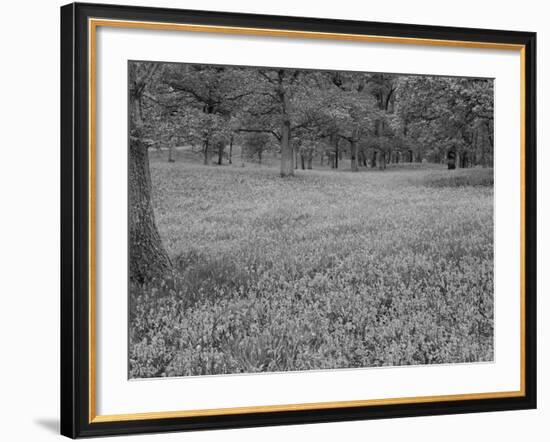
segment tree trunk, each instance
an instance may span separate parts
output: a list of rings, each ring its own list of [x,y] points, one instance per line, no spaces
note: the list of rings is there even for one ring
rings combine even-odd
[[[232,162],[233,144],[233,135],[231,135],[230,140],[229,151],[229,155],[228,162],[231,166]]]
[[[378,164],[379,168],[379,170],[382,170],[386,168],[386,153],[384,152],[380,152]]]
[[[308,154],[307,163],[307,169],[310,170],[312,169],[312,164],[313,156],[311,153],[309,156]]]
[[[290,121],[285,121],[282,126],[281,149],[281,176],[290,176],[294,175],[293,160],[293,151],[292,147],[290,143]]]
[[[460,167],[463,168],[467,168],[468,166],[468,156],[467,152],[462,152],[460,155]]]
[[[143,141],[143,122],[140,103],[143,92],[148,82],[158,67],[155,63],[148,69],[143,77],[138,79],[135,70],[130,70],[130,135],[128,169],[128,196],[129,260],[129,276],[132,281],[141,283],[161,276],[171,269],[172,264],[163,246],[155,221],[151,198],[151,181],[148,154],[148,148]]]
[[[204,141],[204,145],[203,149],[204,157],[204,165],[209,165],[210,162],[209,159],[210,154],[209,149],[209,140],[207,139],[205,140]]]
[[[151,200],[151,186],[149,164],[147,147],[137,138],[130,141],[129,170],[129,236],[130,246],[129,253],[130,267],[129,271],[131,281],[142,283],[164,274],[171,268],[171,262],[163,246],[155,221]]]
[[[304,170],[305,170],[305,158],[303,154],[300,155],[301,161],[301,169]]]
[[[163,246],[155,221],[151,200],[151,183],[148,154],[148,147],[142,142],[143,132],[143,123],[140,106],[141,95],[145,87],[145,82],[155,69],[154,66],[142,82],[134,79],[130,92],[130,131],[128,181],[129,214],[128,218],[129,230],[129,276],[132,281],[142,283],[164,274],[171,268],[171,262]]]
[[[350,141],[351,161],[351,168],[352,172],[356,172],[358,171],[357,150],[357,145],[355,140],[351,140],[353,141]]]
[[[223,155],[224,147],[225,147],[223,143],[221,141],[218,148],[218,165],[222,165]]]
[[[175,162],[173,155],[173,151],[174,147],[172,142],[170,142],[168,150],[169,150],[168,162],[171,163]]]
[[[291,130],[290,124],[291,125],[289,113],[290,107],[289,97],[284,90],[280,92],[281,101],[283,105],[281,139],[281,170],[280,172],[282,177],[294,175],[293,160],[293,148],[291,144],[290,134]]]

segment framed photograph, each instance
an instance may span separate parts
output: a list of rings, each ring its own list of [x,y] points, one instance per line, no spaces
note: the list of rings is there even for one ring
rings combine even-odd
[[[536,408],[536,204],[535,81],[536,39],[535,33],[89,4],[72,4],[61,7],[61,433],[73,437],[306,423]]]

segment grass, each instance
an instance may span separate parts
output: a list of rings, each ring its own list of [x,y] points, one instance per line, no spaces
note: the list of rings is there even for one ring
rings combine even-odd
[[[144,286],[131,286],[130,319],[130,377],[149,377],[403,365],[489,361],[493,359],[493,191],[491,169],[445,170],[438,166],[352,172],[323,170],[297,171],[296,177],[281,179],[274,167],[204,166],[190,162],[167,163],[163,155],[152,155],[151,166],[156,220],[165,245],[176,266],[173,276]]]

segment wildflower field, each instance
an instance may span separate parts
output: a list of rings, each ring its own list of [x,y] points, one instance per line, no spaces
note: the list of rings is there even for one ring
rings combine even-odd
[[[203,166],[195,162],[168,162],[153,152],[150,159],[155,217],[163,242],[175,267],[170,277],[141,285],[130,285],[130,378],[363,367],[491,361],[493,357],[493,198],[492,169],[475,168],[450,171],[435,165],[389,168],[383,171],[364,169],[352,174],[349,170],[298,170],[295,177],[281,178],[277,168],[250,165]]]

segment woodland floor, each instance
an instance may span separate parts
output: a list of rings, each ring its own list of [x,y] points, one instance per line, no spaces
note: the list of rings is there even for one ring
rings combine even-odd
[[[155,215],[160,234],[176,268],[174,275],[144,286],[131,286],[130,309],[130,378],[403,365],[491,361],[493,357],[493,200],[492,169],[477,168],[449,171],[437,165],[399,165],[382,171],[365,169],[353,174],[348,170],[298,170],[294,178],[280,178],[276,167],[245,165],[205,166],[178,158],[175,163],[168,163],[164,154],[151,153],[151,167]]]

